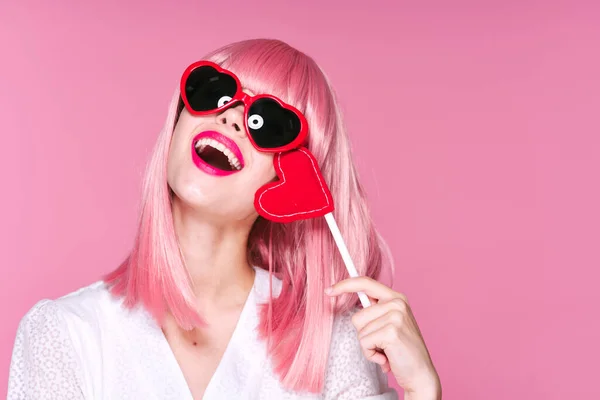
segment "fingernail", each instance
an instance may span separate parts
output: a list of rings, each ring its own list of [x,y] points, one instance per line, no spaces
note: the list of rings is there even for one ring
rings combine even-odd
[[[329,287],[324,290],[325,294],[330,295],[333,293],[333,288],[331,287]]]

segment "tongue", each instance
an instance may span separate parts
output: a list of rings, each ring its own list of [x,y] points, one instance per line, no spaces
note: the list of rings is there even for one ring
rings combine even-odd
[[[232,169],[228,159],[222,152],[210,146],[206,146],[199,155],[201,159],[210,165],[218,169],[226,171],[231,171]]]

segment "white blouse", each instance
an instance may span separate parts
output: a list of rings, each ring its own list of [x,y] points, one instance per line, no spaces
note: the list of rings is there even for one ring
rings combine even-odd
[[[111,295],[102,280],[55,300],[40,300],[21,320],[17,333],[9,373],[8,400],[78,399],[193,400],[182,372],[160,327],[146,310],[140,306],[132,310],[125,308],[120,300]],[[341,315],[335,318],[324,390],[321,394],[292,392],[282,387],[274,373],[263,341],[259,341],[256,331],[259,321],[258,304],[268,302],[268,272],[256,267],[255,281],[230,340],[219,364],[205,391],[203,399],[351,399],[394,400],[398,398],[397,392],[387,387],[387,379],[378,365],[366,360],[362,354],[355,329],[351,322],[351,314]],[[273,291],[279,290],[282,281],[273,279]]]

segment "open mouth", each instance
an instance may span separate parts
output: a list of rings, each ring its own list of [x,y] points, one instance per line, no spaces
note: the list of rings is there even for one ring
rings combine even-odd
[[[239,158],[226,146],[220,142],[210,137],[202,137],[197,140],[194,145],[195,152],[201,160],[212,167],[225,172],[235,172],[241,170],[243,166]]]

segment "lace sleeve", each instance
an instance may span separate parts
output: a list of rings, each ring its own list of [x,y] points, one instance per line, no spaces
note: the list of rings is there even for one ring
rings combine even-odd
[[[351,320],[353,313],[349,312],[344,314],[337,316],[334,323],[324,390],[324,399],[331,399],[342,400],[347,399],[356,400],[360,399],[367,400],[398,400],[397,391],[388,387],[386,375],[382,371],[379,365],[369,361],[363,355],[355,328]]]
[[[41,300],[22,319],[18,328],[12,355],[9,374],[8,391],[8,400],[38,400],[65,399],[80,400],[84,399],[83,390],[79,369],[78,360],[58,305],[50,300]]]

